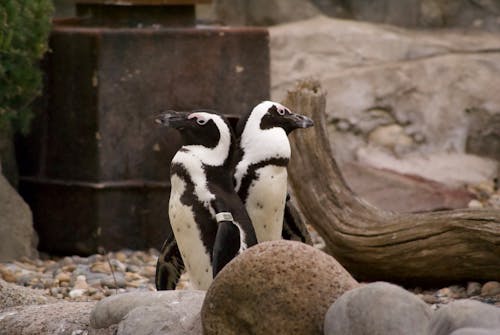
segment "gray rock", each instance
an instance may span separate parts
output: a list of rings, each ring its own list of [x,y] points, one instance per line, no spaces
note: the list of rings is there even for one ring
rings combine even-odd
[[[204,334],[236,334],[240,335],[251,334],[322,334],[324,314],[332,302],[346,291],[359,285],[334,258],[308,245],[302,243],[282,240],[283,241],[264,242],[250,248],[234,259],[219,272],[208,290],[202,309],[202,322]]]
[[[495,114],[483,109],[469,109],[470,120],[469,129],[467,138],[466,147],[467,152],[491,158],[500,161],[500,113]]]
[[[473,300],[462,300],[452,302],[446,306],[434,312],[429,327],[429,335],[447,335],[460,328],[476,328],[493,329],[500,328],[500,308]]]
[[[500,23],[498,16],[500,9],[500,2],[493,0],[469,1],[423,0],[402,1],[398,0],[379,0],[375,1],[355,0],[311,0],[327,15],[337,17],[398,25],[407,27],[442,28],[446,27],[476,29],[482,29],[490,31],[500,31]]]
[[[0,261],[9,261],[18,259],[24,256],[31,258],[37,257],[38,253],[36,249],[38,238],[36,233],[33,227],[31,210],[15,190],[4,177],[0,173]]]
[[[139,306],[130,311],[119,324],[117,335],[157,335],[161,334],[170,335],[201,335],[202,331],[200,313],[202,302],[202,297],[200,294],[200,298],[187,304],[185,299],[182,304],[170,304],[168,305],[158,304],[150,306]]]
[[[43,291],[24,287],[9,283],[5,282],[4,280],[0,279],[0,310],[2,310],[11,307],[22,305],[47,304],[52,302],[56,302],[57,300],[51,297],[45,296]]]
[[[89,315],[91,310],[94,306],[96,302],[60,302],[46,305],[19,306],[0,311],[0,334],[19,335],[74,335],[79,334],[98,335],[113,334],[114,330],[111,328],[102,330],[98,332],[91,330],[89,326]]]
[[[109,327],[111,325],[120,323],[129,313],[136,308],[141,307],[140,310],[131,315],[131,319],[120,327],[125,331],[135,325],[138,316],[146,310],[143,307],[161,307],[165,310],[169,310],[169,314],[163,314],[164,318],[157,319],[153,318],[156,322],[160,322],[159,328],[170,325],[174,322],[180,322],[179,327],[186,326],[179,321],[182,316],[193,318],[199,313],[205,295],[205,291],[189,291],[135,292],[125,293],[111,296],[99,301],[91,313],[90,320],[92,327],[97,329]]]
[[[382,335],[400,334],[427,335],[427,328],[432,312],[429,306],[416,296],[398,286],[382,282],[376,282],[348,291],[335,301],[328,310],[325,317],[324,335],[342,334],[359,335],[365,334]]]
[[[384,149],[395,150],[398,156],[415,151],[431,152],[440,151],[455,151],[461,153],[465,152],[471,115],[467,111],[475,108],[485,110],[492,117],[500,112],[500,96],[494,88],[500,86],[500,39],[493,34],[479,32],[467,34],[445,31],[413,31],[387,26],[321,17],[270,28],[271,62],[271,99],[280,101],[297,80],[313,77],[318,78],[327,92],[327,112],[330,123],[330,136],[338,161],[354,160],[357,149],[367,145],[367,140],[378,127],[397,126],[400,140],[389,141]]]
[[[450,335],[496,335],[500,334],[500,328],[494,329],[473,328],[462,328],[452,332]]]

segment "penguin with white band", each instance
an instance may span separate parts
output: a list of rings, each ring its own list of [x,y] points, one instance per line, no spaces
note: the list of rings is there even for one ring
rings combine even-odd
[[[179,252],[185,268],[189,275],[194,288],[206,290],[217,273],[233,258],[247,248],[257,243],[255,232],[244,206],[234,189],[232,171],[232,156],[235,144],[234,135],[227,120],[222,116],[212,112],[199,110],[188,113],[170,111],[162,114],[155,121],[161,125],[177,129],[181,134],[184,145],[176,152],[171,165],[171,193],[169,203],[169,217],[178,250],[175,245],[171,246],[167,240],[164,247],[172,259],[179,261],[178,256]],[[173,278],[166,278],[173,273],[163,266],[169,266],[158,261],[156,282],[171,286],[178,281],[179,272],[173,274]]]

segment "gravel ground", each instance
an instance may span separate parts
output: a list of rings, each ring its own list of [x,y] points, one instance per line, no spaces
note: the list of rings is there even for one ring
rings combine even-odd
[[[119,293],[139,290],[148,291],[154,291],[155,268],[158,255],[158,251],[154,249],[146,251],[123,250],[104,254],[96,254],[88,257],[70,256],[59,258],[41,254],[41,260],[22,259],[14,262],[0,263],[0,278],[10,283],[42,290],[44,295],[71,301],[86,301],[99,300],[107,296]],[[500,307],[500,283],[495,281],[485,283],[471,282],[436,289],[406,288],[418,296],[435,309],[454,300],[467,298],[481,301]],[[469,191],[475,194],[477,200],[472,200],[468,207],[487,207],[500,208],[500,192],[492,182],[468,187]],[[315,247],[322,249],[325,244],[313,228],[309,226]],[[188,289],[190,285],[188,276],[184,274],[178,285],[177,289]]]
[[[42,290],[45,295],[72,301],[86,301],[99,300],[107,296],[119,293],[139,290],[148,291],[155,291],[154,281],[156,260],[159,252],[153,248],[148,251],[139,251],[123,250],[102,255],[98,254],[87,257],[71,256],[73,257],[39,259],[35,260],[25,259],[18,261],[6,263],[0,263],[0,276],[7,282]],[[470,282],[437,289],[407,288],[435,309],[454,300],[468,298],[485,302],[500,307],[500,283],[492,281],[485,283]],[[189,276],[183,275],[177,289],[189,289]]]

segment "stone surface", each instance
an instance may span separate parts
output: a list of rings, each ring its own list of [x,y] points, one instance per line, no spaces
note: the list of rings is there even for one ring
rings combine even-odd
[[[347,290],[357,287],[357,283],[334,258],[308,245],[290,241],[275,241],[262,243],[250,248],[230,262],[217,276],[208,291],[202,309],[202,322],[205,335],[214,334],[322,334],[324,314],[333,301]]]
[[[155,334],[176,335],[202,335],[200,311],[203,300],[201,295],[200,298],[190,303],[183,302],[178,304],[161,304],[142,306],[137,307],[130,311],[119,324],[117,335],[151,335]]]
[[[375,1],[355,0],[292,0],[290,6],[283,5],[284,1],[276,0],[214,0],[215,9],[208,18],[230,24],[269,25],[309,18],[315,14],[322,13],[331,17],[362,21],[376,22],[397,25],[405,27],[434,28],[464,28],[477,30],[500,31],[500,4],[494,0],[467,1],[431,0],[411,0],[407,1],[395,0],[379,0]],[[205,14],[202,18],[207,18]]]
[[[19,306],[0,311],[0,329],[2,334],[17,335],[65,335],[90,334],[100,335],[115,334],[112,328],[103,330],[98,332],[92,331],[89,327],[89,314],[96,302],[61,302],[52,304],[42,305]]]
[[[326,313],[324,331],[324,335],[345,334],[355,335],[370,334],[382,334],[386,335],[397,334],[427,335],[427,329],[431,316],[432,311],[426,304],[413,294],[396,285],[383,282],[376,282],[348,291],[335,301]]]
[[[312,0],[324,13],[330,16],[398,25],[408,27],[431,28],[441,28],[450,27],[457,28],[480,29],[491,31],[500,31],[500,20],[498,19],[500,11],[500,2],[493,0],[466,1],[432,0],[412,0],[408,1],[394,0],[379,0],[375,1],[355,0]]]
[[[42,290],[27,288],[6,282],[0,278],[0,310],[11,307],[22,305],[45,304],[58,301],[51,297],[47,297]]]
[[[460,328],[476,328],[493,329],[500,328],[500,308],[473,300],[463,300],[459,301],[455,301],[433,313],[429,328],[429,335],[447,335]]]
[[[469,109],[470,119],[469,130],[466,145],[467,152],[491,158],[500,161],[500,113],[495,114],[483,109]]]
[[[33,226],[31,210],[0,172],[0,261],[6,261],[18,259],[24,256],[29,257],[36,257],[38,254],[36,249],[38,238]]]
[[[494,281],[489,281],[482,286],[481,291],[481,295],[486,296],[488,296],[500,294],[500,282]]]
[[[400,212],[409,212],[428,211],[444,209],[466,208],[472,199],[472,194],[464,188],[453,188],[437,182],[409,175],[405,175],[392,171],[384,169],[379,169],[353,162],[347,162],[340,166],[342,173],[348,184],[354,192],[370,203],[382,209]]]
[[[308,1],[300,0],[289,0],[285,1],[279,0],[216,0],[214,3],[214,10],[210,18],[228,25],[237,26],[245,25],[254,26],[264,26],[306,19],[319,14],[320,12],[313,4]]]
[[[379,146],[402,157],[409,152],[455,151],[461,153],[465,151],[472,114],[470,110],[481,109],[493,116],[500,113],[500,98],[495,87],[500,87],[500,39],[494,34],[477,32],[464,34],[460,32],[440,31],[414,31],[388,26],[319,17],[304,21],[270,27],[271,45],[271,98],[278,101],[284,98],[287,89],[291,88],[297,80],[313,77],[318,78],[327,92],[327,109],[331,140],[338,160],[347,161],[356,159],[356,149],[367,145],[370,135],[377,134],[379,126],[387,132],[386,136],[376,135]]]
[[[184,291],[137,292],[126,293],[112,296],[98,302],[91,314],[90,321],[93,328],[105,328],[121,322],[134,309],[141,307],[139,311],[135,312],[125,324],[120,326],[124,331],[137,327],[137,321],[140,315],[146,311],[151,307],[158,308],[165,312],[163,320],[151,315],[152,321],[161,323],[161,327],[171,327],[178,323],[177,331],[192,326],[191,322],[195,322],[205,295],[205,291]],[[182,316],[188,317],[185,321],[181,321]],[[171,315],[167,320],[166,315]]]
[[[474,328],[461,328],[450,333],[450,335],[496,335],[500,334],[500,328],[494,329]]]
[[[409,175],[419,176],[429,180],[439,182],[450,187],[459,187],[470,184],[479,184],[484,182],[493,180],[497,172],[498,162],[490,159],[473,155],[460,153],[445,153],[421,154],[417,153],[409,154],[400,159],[384,151],[370,147],[358,149],[358,160],[363,164],[381,169],[387,169]]]

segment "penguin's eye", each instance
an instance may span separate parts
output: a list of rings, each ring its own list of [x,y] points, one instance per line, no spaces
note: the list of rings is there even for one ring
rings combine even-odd
[[[197,124],[202,125],[204,125],[209,121],[206,119],[197,118],[196,120]]]
[[[279,115],[284,116],[285,114],[285,109],[279,109],[277,110]]]

